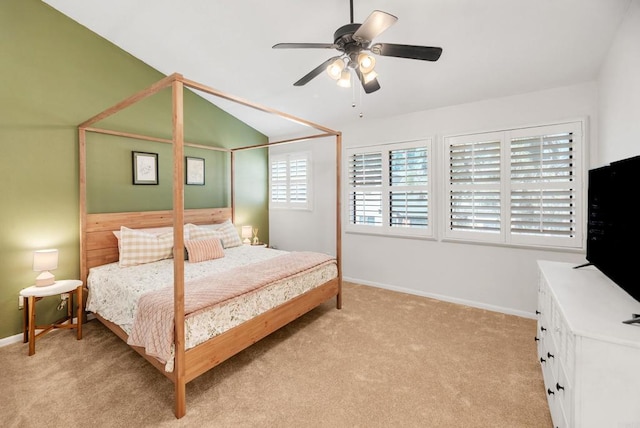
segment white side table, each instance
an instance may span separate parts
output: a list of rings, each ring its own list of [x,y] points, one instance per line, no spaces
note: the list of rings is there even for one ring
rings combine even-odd
[[[82,281],[78,280],[60,280],[49,286],[31,286],[20,291],[20,296],[27,298],[25,302],[23,321],[23,343],[29,342],[29,357],[35,353],[35,344],[36,338],[55,328],[69,328],[77,330],[77,338],[79,341],[82,337],[82,292]],[[67,316],[49,325],[41,326],[36,326],[36,312],[35,303],[45,297],[63,294],[64,293],[69,293],[69,300],[67,306]],[[75,293],[78,304],[77,313],[77,321],[73,324],[73,296]],[[35,329],[41,329],[42,331],[35,333]]]

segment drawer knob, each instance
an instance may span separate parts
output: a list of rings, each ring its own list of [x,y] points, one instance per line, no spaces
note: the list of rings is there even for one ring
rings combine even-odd
[[[537,310],[535,312],[536,316],[537,315],[541,314],[541,312]]]
[[[541,363],[545,363],[546,361],[544,358],[540,357],[540,361]]]
[[[555,394],[554,391],[552,391],[549,387],[547,391],[548,395],[553,395]]]
[[[540,329],[542,332],[547,331],[547,329],[545,327],[541,326]]]
[[[558,384],[560,383],[556,383],[556,390],[561,391],[559,390],[563,390],[566,389],[562,386]]]
[[[536,335],[534,338],[536,342],[540,340]]]
[[[554,358],[554,355],[552,354],[549,353],[551,352],[547,352],[547,357],[550,358]]]

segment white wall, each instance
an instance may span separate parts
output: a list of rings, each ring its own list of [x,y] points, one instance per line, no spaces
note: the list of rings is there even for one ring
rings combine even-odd
[[[302,250],[323,252],[332,255],[336,255],[336,199],[335,194],[336,178],[336,147],[335,138],[324,138],[287,145],[273,146],[270,150],[270,155],[289,152],[311,152],[313,184],[312,195],[312,210],[292,210],[270,209],[269,216],[269,225],[270,246],[289,251],[298,251]]]
[[[578,264],[584,262],[584,254],[468,244],[345,233],[342,238],[343,254],[343,273],[346,280],[398,290],[522,315],[531,316],[536,309],[537,277],[535,260],[540,259],[563,260]],[[589,124],[585,141],[593,141],[595,133],[594,119],[597,112],[596,97],[596,83],[592,82],[573,86],[427,111],[385,119],[357,119],[352,126],[342,128],[344,147],[411,140],[433,136],[437,151],[442,143],[442,136],[454,133],[483,131],[572,119],[587,118]],[[273,242],[282,242],[281,247],[287,249],[309,248],[304,241],[325,243],[329,228],[320,223],[309,224],[311,214],[296,213],[270,210],[270,235]],[[316,198],[330,199],[334,193],[334,183],[327,174],[322,180],[314,179]],[[333,145],[314,142],[314,158],[326,160],[328,166],[334,159]],[[277,147],[278,151],[301,150],[297,145]],[[323,211],[320,217],[327,218],[331,215],[315,203],[315,208]],[[299,230],[299,225],[304,225],[304,231]]]
[[[532,315],[536,309],[537,289],[536,259],[560,260],[578,264],[584,261],[584,254],[481,245],[368,236],[348,233],[343,238],[344,270],[345,278],[360,282],[522,315]],[[421,112],[393,118],[358,122],[356,126],[343,130],[345,147],[407,140],[435,136],[436,156],[440,157],[443,135],[467,132],[485,131],[540,124],[569,119],[588,118],[585,141],[589,144],[595,140],[597,104],[596,86],[596,82]],[[442,185],[441,165],[435,172],[435,184],[439,189]]]
[[[599,98],[600,132],[599,136],[600,146],[599,158],[603,164],[633,156],[640,155],[640,0],[634,0],[630,5],[626,16],[620,27],[603,65],[598,82]]]

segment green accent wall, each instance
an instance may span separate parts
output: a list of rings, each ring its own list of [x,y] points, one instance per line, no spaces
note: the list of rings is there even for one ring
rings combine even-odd
[[[162,78],[162,74],[38,0],[3,0],[0,4],[0,82],[0,195],[2,203],[0,216],[0,339],[21,333],[23,312],[18,309],[18,290],[34,283],[36,273],[32,271],[32,254],[35,249],[59,248],[59,267],[53,272],[58,279],[77,278],[79,274],[78,124]],[[107,212],[170,209],[172,204],[172,160],[171,145],[95,134],[89,134],[87,143],[88,163],[87,191],[89,212]],[[190,91],[185,91],[185,139],[190,142],[228,148],[266,143],[268,138]],[[259,228],[262,240],[268,242],[268,157],[265,149],[238,153],[236,165],[236,224],[250,224]],[[230,156],[225,153],[186,147],[185,155],[205,158],[206,186],[185,186],[185,207],[192,208],[227,206],[230,202],[229,187]],[[162,92],[100,123],[102,127],[171,138],[171,107],[169,90]],[[159,185],[132,185],[132,151],[154,152],[159,154]],[[50,322],[63,315],[56,310],[58,299],[51,297],[38,302],[38,323]]]

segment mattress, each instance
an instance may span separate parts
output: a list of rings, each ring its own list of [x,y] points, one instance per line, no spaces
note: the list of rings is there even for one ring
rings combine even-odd
[[[318,286],[338,276],[336,263],[330,263],[311,270],[301,275],[296,275],[267,285],[193,314],[185,318],[185,349],[193,348],[199,344]],[[116,263],[91,268],[87,282],[88,291],[87,310],[95,313],[121,327],[127,334],[131,332],[140,296],[146,293],[173,286],[173,260],[168,259],[146,264],[122,268]],[[237,268],[251,269],[251,264],[268,260],[287,253],[279,250],[242,245],[243,246],[226,249],[224,258],[197,263],[184,262],[185,284],[190,281]],[[165,370],[173,371],[173,358],[166,361]]]

